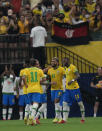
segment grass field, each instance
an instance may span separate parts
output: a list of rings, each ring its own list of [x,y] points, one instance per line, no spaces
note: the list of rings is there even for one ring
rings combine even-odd
[[[40,125],[30,126],[24,125],[23,121],[17,120],[1,121],[0,122],[0,131],[35,131],[33,130],[38,131],[101,131],[102,129],[102,117],[93,118],[89,117],[90,118],[86,118],[86,120],[84,124],[81,124],[80,122],[80,118],[69,118],[68,122],[65,124],[54,124],[52,123],[52,119],[41,120],[40,119],[41,123]]]

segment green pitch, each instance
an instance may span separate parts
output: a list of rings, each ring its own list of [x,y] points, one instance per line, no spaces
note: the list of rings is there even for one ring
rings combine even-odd
[[[102,117],[98,117],[96,118],[88,117],[90,118],[86,118],[86,120],[84,124],[81,124],[80,122],[80,118],[69,118],[68,122],[65,124],[54,124],[52,123],[52,119],[40,120],[41,124],[40,125],[30,126],[24,125],[23,121],[18,120],[0,121],[0,131],[101,131],[102,129]]]

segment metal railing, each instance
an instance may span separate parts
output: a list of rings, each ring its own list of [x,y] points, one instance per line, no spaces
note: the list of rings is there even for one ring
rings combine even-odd
[[[71,63],[75,65],[78,69],[80,73],[96,73],[97,71],[98,66],[82,57],[67,49],[61,46],[53,47],[49,46],[51,47],[46,47],[47,61],[47,62],[45,63],[50,64],[52,58],[54,57],[58,57],[59,59],[59,63],[61,66],[62,58],[67,57],[69,58]]]
[[[29,34],[24,34],[22,35],[0,35],[0,64],[21,64],[23,63],[25,59],[29,59],[31,57],[30,55],[33,50],[33,48],[31,51],[30,42]],[[51,63],[51,59],[56,56],[57,57],[59,58],[59,62],[61,66],[62,59],[63,57],[67,57],[69,58],[71,63],[77,66],[78,69],[80,73],[96,73],[97,71],[98,66],[91,62],[74,53],[67,49],[61,46],[53,47],[50,46],[49,48],[47,45],[46,50],[46,63],[47,65]]]
[[[24,60],[28,58],[29,58],[29,49],[30,45],[29,42],[30,42],[29,38],[29,34],[20,34],[16,35],[0,35],[0,64],[7,64],[11,63],[9,64],[23,63]]]

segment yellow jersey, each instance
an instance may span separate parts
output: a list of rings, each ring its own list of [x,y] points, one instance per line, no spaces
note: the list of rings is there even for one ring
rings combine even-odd
[[[21,23],[23,22],[19,20],[18,22],[19,32],[20,34],[29,33],[29,26],[25,27],[24,23]],[[26,20],[25,23],[27,26],[29,24],[28,20]]]
[[[48,74],[51,78],[51,82],[56,82],[56,85],[52,85],[51,88],[51,90],[63,90],[63,86],[62,82],[63,76],[65,73],[65,71],[63,67],[58,67],[57,69],[51,68],[48,70]]]
[[[91,5],[87,3],[86,6],[86,8],[89,13],[93,13],[95,10],[96,3],[91,4]]]
[[[26,72],[27,68],[23,68],[25,69],[21,69],[20,73],[20,77],[27,75],[26,74]],[[27,89],[24,85],[23,88],[23,94],[27,94]]]
[[[42,13],[42,10],[34,9],[33,12],[35,15],[40,15],[41,17]]]
[[[66,76],[66,89],[70,89],[70,90],[74,89],[78,89],[79,87],[78,83],[79,82],[75,81],[70,85],[68,85],[68,81],[69,82],[73,79],[75,79],[75,72],[77,72],[78,71],[76,67],[75,66],[71,64],[66,70],[65,72]]]
[[[42,95],[43,91],[42,88],[40,84],[41,77],[42,79],[44,76],[43,70],[40,69],[36,67],[30,67],[32,68],[27,68],[26,75],[28,82],[27,81],[28,88],[27,89],[27,93],[41,93]]]
[[[5,25],[0,25],[0,35],[3,34],[7,34],[7,26]]]

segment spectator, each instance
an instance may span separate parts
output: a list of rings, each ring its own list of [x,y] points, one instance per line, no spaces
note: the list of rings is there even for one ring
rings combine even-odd
[[[95,15],[101,14],[102,16],[102,8],[98,3],[95,7],[95,11],[92,13]]]
[[[11,4],[9,4],[11,3],[5,0],[1,0],[1,6],[3,13],[4,16],[7,16],[8,9],[12,9],[13,8]]]
[[[34,26],[34,17],[32,12],[30,12],[26,14],[25,17],[29,24],[29,31],[31,31],[31,30]]]
[[[75,14],[76,6],[73,6],[70,12],[69,17],[70,15],[70,20],[73,25],[78,24],[84,22],[84,21],[80,19],[80,12],[76,12]]]
[[[91,0],[87,0],[89,1],[86,1],[86,8],[87,10],[90,14],[94,12],[95,10],[96,3]]]
[[[65,13],[59,13],[56,19],[54,20],[61,23],[69,23],[70,25],[70,19],[66,18],[64,14]]]
[[[19,32],[20,34],[29,33],[30,32],[29,29],[29,24],[28,20],[23,16],[25,15],[21,15],[20,18],[20,20],[18,22]]]
[[[24,15],[26,10],[25,9],[24,5],[23,7],[22,5],[19,12],[19,16]]]
[[[44,68],[45,64],[45,47],[44,49],[47,35],[46,29],[45,28],[41,26],[40,20],[37,18],[35,20],[35,26],[36,27],[32,28],[30,36],[31,38],[31,45],[33,48],[32,52],[34,53],[30,56],[33,57],[39,60],[41,67]]]
[[[7,34],[7,25],[4,17],[3,16],[0,20],[0,35]]]
[[[100,14],[98,15],[96,15],[94,19],[92,21],[91,20],[89,24],[90,30],[95,31],[93,32],[100,30],[102,26],[102,20],[101,22],[102,19]]]
[[[63,10],[64,8],[63,12],[65,16],[65,19],[66,17],[69,21],[70,17],[69,19],[70,7],[68,5],[64,5]]]
[[[41,4],[39,4],[33,8],[32,11],[34,15],[40,15],[41,17],[42,13]]]
[[[17,34],[18,32],[18,27],[16,14],[11,11],[13,10],[8,10],[8,23],[9,21],[8,26],[8,34]]]
[[[88,21],[90,16],[85,8],[82,8],[81,12],[82,12],[80,16],[80,19],[84,21],[84,22]]]

